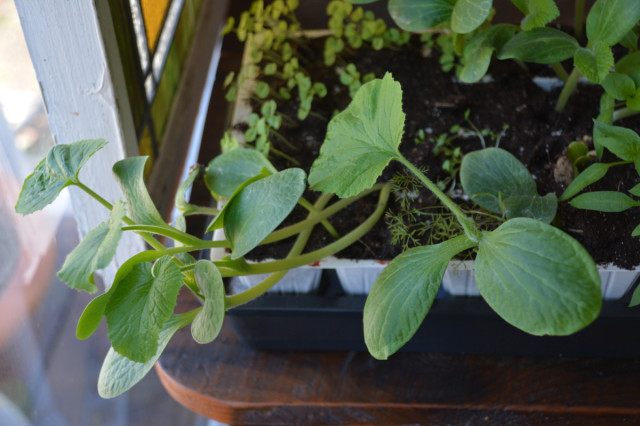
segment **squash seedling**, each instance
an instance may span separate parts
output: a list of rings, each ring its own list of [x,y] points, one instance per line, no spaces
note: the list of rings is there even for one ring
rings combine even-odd
[[[109,219],[90,231],[67,257],[58,275],[73,289],[94,293],[99,291],[93,274],[110,265],[123,232],[136,232],[151,248],[133,256],[120,266],[112,283],[88,304],[78,322],[77,335],[82,340],[93,334],[102,320],[106,319],[111,347],[102,367],[98,381],[100,396],[111,398],[126,392],[147,374],[177,330],[190,324],[194,340],[205,344],[215,339],[223,322],[225,311],[262,295],[292,268],[312,263],[341,250],[361,238],[382,216],[389,194],[389,185],[377,185],[356,196],[330,204],[331,195],[322,195],[313,205],[301,197],[307,186],[304,170],[295,168],[278,171],[256,150],[233,149],[215,158],[206,168],[205,181],[215,198],[227,200],[220,210],[190,204],[184,198],[187,188],[198,178],[199,170],[194,169],[178,191],[176,205],[182,212],[174,227],[166,223],[153,204],[143,181],[143,173],[146,157],[127,158],[114,164],[113,171],[125,197],[112,203],[84,184],[79,177],[79,172],[92,155],[107,143],[102,140],[84,140],[72,144],[55,146],[26,179],[16,205],[16,212],[27,214],[40,210],[53,201],[64,187],[73,186],[82,190],[111,212]],[[326,220],[358,198],[378,192],[378,204],[368,219],[343,236],[338,235]],[[248,263],[243,257],[257,246],[295,236],[295,241],[288,255],[283,259],[258,264]],[[184,232],[184,215],[203,214],[213,216],[209,229],[223,228],[227,239],[218,241],[204,240]],[[270,274],[264,281],[242,293],[225,295],[223,277],[255,274]],[[321,222],[336,239],[322,248],[302,254],[314,226]],[[183,286],[203,302],[201,307],[182,314],[174,314],[178,293]],[[197,260],[189,254],[207,248],[227,248],[231,253],[220,261]],[[298,203],[309,212],[305,220],[276,229]],[[164,247],[155,236],[173,240],[173,247]]]

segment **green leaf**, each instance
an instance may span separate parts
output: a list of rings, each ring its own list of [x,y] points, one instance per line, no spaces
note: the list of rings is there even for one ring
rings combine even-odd
[[[388,9],[391,16],[395,23],[402,29],[406,31],[419,31],[432,28],[437,25],[450,20],[452,15],[456,0],[389,0],[388,5]]]
[[[123,159],[114,164],[113,171],[122,189],[129,211],[129,215],[132,220],[139,224],[162,226],[167,226],[157,210],[148,192],[144,182],[144,167],[147,160],[148,159],[144,156]]]
[[[40,210],[55,200],[63,188],[77,181],[79,171],[89,158],[97,151],[106,145],[106,141],[101,139],[79,141],[70,144],[58,145],[52,148],[47,155],[36,167],[33,173],[26,178],[19,196],[15,209],[17,213],[28,214]]]
[[[569,202],[574,208],[599,211],[604,212],[621,212],[633,207],[640,206],[640,202],[636,201],[630,197],[622,193],[614,191],[594,191],[582,194],[581,194],[574,198]]]
[[[190,189],[200,172],[199,167],[195,167],[190,172],[186,179],[179,186],[175,196],[174,201],[175,206],[180,212],[185,213],[191,211],[192,207],[187,200],[187,191]]]
[[[592,49],[584,48],[577,49],[574,54],[574,64],[583,75],[592,82],[599,83],[608,75],[610,70],[614,65],[614,58],[610,47],[603,42],[599,41],[594,44]]]
[[[629,194],[630,193],[635,196],[640,197],[640,184],[637,184],[629,190]]]
[[[520,11],[526,15],[521,22],[521,28],[526,31],[530,30],[534,28],[543,27],[561,14],[553,0],[510,0]]]
[[[553,193],[549,193],[544,196],[535,195],[517,196],[509,198],[504,201],[505,215],[507,219],[511,219],[519,217],[525,217],[535,219],[546,223],[550,223],[555,218],[557,209],[557,196]]]
[[[491,11],[493,0],[457,0],[454,6],[451,17],[451,29],[456,33],[466,34],[478,28],[488,17]]]
[[[430,308],[441,284],[444,273],[450,260],[458,253],[475,245],[465,236],[460,236],[436,245],[412,248],[399,255],[386,266],[374,284],[366,302],[363,315],[365,343],[372,356],[378,359],[386,359],[404,345],[416,332]]]
[[[475,276],[480,293],[490,306],[507,322],[528,333],[536,335],[568,335],[580,330],[592,322],[598,315],[602,304],[600,278],[595,264],[586,251],[578,242],[556,228],[530,218],[518,218],[507,221],[494,231],[485,233],[480,242],[476,262]]]
[[[515,32],[516,27],[512,25],[503,24],[493,25],[490,29],[481,32],[474,36],[465,46],[462,59],[463,65],[459,73],[458,78],[465,83],[473,83],[479,81],[486,73],[490,64],[491,58],[494,51],[499,51],[508,40],[512,37]]]
[[[586,22],[586,33],[590,43],[597,41],[601,41],[610,46],[617,44],[640,20],[640,0],[597,0],[590,10]]]
[[[629,307],[634,307],[638,305],[640,305],[640,286],[638,286],[634,291],[630,302]],[[632,232],[636,233],[639,229],[640,225]]]
[[[176,303],[178,291],[182,285],[182,274],[179,267],[175,264],[170,256],[166,256],[159,259],[152,268],[150,263],[136,264],[131,270],[120,282],[108,301],[105,311],[108,327],[108,336],[115,350],[119,353],[134,361],[141,362],[147,362],[157,351],[158,334],[164,324],[171,316]]]
[[[634,161],[640,157],[640,136],[634,131],[624,127],[609,125],[596,121],[595,120],[594,125],[593,142],[599,157],[601,157],[603,148],[607,148],[612,153],[624,161]]]
[[[232,247],[231,259],[237,259],[243,256],[262,242],[289,214],[297,204],[305,189],[305,172],[301,169],[294,168],[282,171],[252,183],[244,188],[237,196],[231,199],[225,207],[227,208],[224,220],[224,228],[225,234]]]
[[[568,186],[559,199],[560,202],[565,201],[571,198],[588,186],[605,176],[612,164],[602,163],[595,163],[585,169],[579,174],[574,179],[569,186]]]
[[[610,73],[602,80],[601,84],[607,93],[618,100],[624,100],[635,95],[636,87],[634,81],[627,75],[619,73]]]
[[[402,139],[405,116],[402,110],[402,89],[388,72],[383,79],[373,80],[361,86],[350,105],[330,121],[325,140],[321,148],[319,157],[313,163],[309,177],[309,183],[312,188],[327,193],[334,193],[343,198],[355,195],[372,186],[390,161],[399,156],[398,147]]]
[[[256,150],[246,149],[235,149],[214,158],[208,165],[205,171],[205,184],[216,199],[223,197],[229,197],[245,182],[249,179],[259,175],[266,169],[270,174],[278,172],[274,166],[269,162],[265,156]]]
[[[200,260],[196,264],[194,270],[195,279],[198,286],[205,298],[202,310],[198,313],[193,322],[191,328],[191,332],[195,341],[202,344],[208,343],[214,340],[218,335],[221,329],[223,323],[225,312],[225,293],[224,284],[220,272],[212,262]]]
[[[98,393],[103,398],[114,398],[128,391],[143,378],[151,370],[169,342],[171,338],[178,330],[191,322],[194,314],[189,312],[184,314],[174,315],[166,322],[158,334],[157,347],[155,354],[147,361],[143,363],[135,362],[121,355],[111,348],[106,356],[101,369],[98,380]]]
[[[79,290],[83,290],[93,293],[97,291],[94,278],[94,271],[107,267],[113,258],[122,233],[122,220],[126,213],[124,203],[120,199],[114,205],[108,222],[102,222],[95,228],[88,232],[80,244],[67,256],[63,265],[57,275],[71,287]]]
[[[499,148],[487,148],[466,154],[463,158],[460,171],[461,182],[465,193],[483,208],[496,213],[502,213],[502,207],[499,201],[518,196],[527,196],[532,197],[537,195],[536,185],[529,172],[520,161],[507,151]]]
[[[629,76],[634,82],[636,87],[640,87],[640,52],[634,52],[629,54],[628,54],[616,62],[615,67],[615,72],[623,74]]]
[[[580,46],[576,39],[561,31],[553,28],[536,28],[529,31],[523,31],[517,34],[507,42],[499,52],[497,56],[500,59],[509,59],[513,58],[528,62],[549,64],[559,62],[571,58]]]

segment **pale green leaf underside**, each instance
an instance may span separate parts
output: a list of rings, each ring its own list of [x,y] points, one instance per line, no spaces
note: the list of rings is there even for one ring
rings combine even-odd
[[[419,31],[432,28],[437,25],[450,20],[454,8],[455,0],[389,0],[388,5],[389,12],[395,23],[401,28],[406,31]]]
[[[292,168],[282,171],[252,183],[245,188],[227,204],[224,225],[225,234],[232,247],[231,259],[237,259],[243,256],[262,242],[289,214],[297,204],[305,189],[305,172],[301,169]]]
[[[517,218],[506,222],[493,232],[485,233],[480,243],[476,261],[475,275],[480,293],[490,306],[505,320],[523,331],[536,335],[566,335],[571,334],[587,326],[598,316],[602,302],[601,295],[600,278],[595,264],[586,251],[579,243],[558,229],[533,219]]]
[[[101,139],[84,140],[68,144],[57,145],[51,149],[46,157],[36,167],[33,173],[26,178],[15,208],[18,213],[27,214],[40,210],[55,200],[62,189],[66,186],[77,180],[79,171],[89,158],[97,151],[106,145],[106,141]]]
[[[151,370],[172,337],[178,330],[188,324],[193,319],[193,314],[190,312],[185,314],[173,315],[164,325],[162,329],[158,334],[157,347],[155,354],[146,362],[142,363],[133,361],[121,355],[111,348],[106,356],[101,369],[98,380],[98,393],[103,398],[114,398],[128,391],[143,378]]]
[[[141,156],[128,158],[121,160],[114,164],[113,171],[122,189],[129,211],[129,215],[132,220],[138,224],[162,226],[167,226],[157,210],[148,192],[144,182],[144,167],[148,157]]]
[[[312,188],[327,193],[334,193],[343,198],[355,195],[372,186],[390,161],[398,156],[398,147],[402,138],[405,116],[402,110],[402,89],[388,72],[383,79],[377,79],[365,84],[359,89],[350,105],[332,119],[328,126],[327,135],[321,148],[319,156],[312,165],[309,177],[309,183]]]
[[[173,261],[170,256],[165,256],[157,261],[152,270],[150,263],[136,264],[122,280],[108,301],[105,311],[108,327],[108,336],[115,350],[130,359],[139,362],[147,362],[156,352],[159,332],[166,321],[170,318],[176,303],[178,291],[182,285],[182,274],[179,268]]]
[[[612,213],[625,211],[630,208],[639,206],[639,203],[625,194],[614,191],[594,191],[578,195],[569,202],[574,208],[592,210]]]
[[[580,46],[576,39],[562,31],[552,28],[536,28],[529,31],[523,31],[517,34],[503,46],[497,56],[500,59],[509,59],[513,58],[528,62],[551,64],[571,58]]]
[[[439,289],[445,271],[449,261],[458,253],[475,245],[465,236],[461,236],[436,245],[418,247],[410,249],[396,257],[381,273],[375,283],[366,301],[363,317],[365,341],[371,355],[378,359],[386,359],[404,345],[415,333],[427,314]]]
[[[191,328],[191,332],[195,341],[202,344],[208,343],[214,340],[218,335],[223,323],[225,311],[225,290],[221,275],[215,265],[211,261],[200,261],[196,263],[194,270],[195,279],[198,286],[202,292],[205,298],[202,310],[198,313],[193,322]]]
[[[600,41],[605,42],[608,46],[612,46],[620,41],[637,23],[640,19],[640,0],[597,0],[590,10],[586,22],[586,30],[587,36],[590,42]]]
[[[460,171],[460,178],[464,191],[476,203],[487,210],[497,213],[502,213],[500,201],[517,196],[533,196],[537,195],[536,185],[529,172],[520,161],[507,151],[499,148],[488,148],[466,154],[463,158]]]
[[[451,28],[455,33],[465,34],[477,29],[487,18],[491,11],[493,0],[457,0],[452,13],[451,20]]]
[[[94,279],[94,272],[99,269],[105,268],[112,260],[122,233],[122,220],[125,215],[125,204],[120,200],[114,204],[109,221],[100,224],[95,228],[87,233],[80,244],[67,256],[61,269],[58,273],[58,277],[64,281],[71,287],[79,290],[83,290],[93,293],[97,290]]]
[[[208,165],[205,172],[205,182],[208,188],[217,198],[222,197],[230,197],[240,186],[243,183],[249,179],[260,174],[264,168],[272,173],[276,173],[277,171],[264,155],[255,150],[238,148],[218,156],[211,161]]]

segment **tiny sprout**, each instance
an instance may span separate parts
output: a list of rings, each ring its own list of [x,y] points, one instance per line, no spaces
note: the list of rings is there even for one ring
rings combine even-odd
[[[263,99],[267,98],[270,92],[270,87],[266,82],[262,81],[261,81],[257,83],[255,90],[256,95],[260,98]]]
[[[274,75],[277,71],[277,64],[273,62],[269,62],[264,68],[263,71],[265,75],[270,76]]]

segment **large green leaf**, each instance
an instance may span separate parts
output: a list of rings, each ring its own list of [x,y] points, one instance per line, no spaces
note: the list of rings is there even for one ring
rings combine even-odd
[[[475,276],[480,293],[490,306],[505,320],[523,331],[536,335],[566,335],[576,332],[589,324],[598,316],[602,302],[601,297],[600,278],[595,264],[586,251],[578,242],[556,228],[530,218],[518,218],[507,221],[494,231],[485,233],[480,242],[476,262]]]
[[[451,17],[451,28],[454,32],[464,34],[468,33],[478,28],[488,17],[491,11],[493,0],[457,0],[455,4]]]
[[[104,146],[107,142],[101,138],[93,140],[85,140],[53,147],[45,158],[37,165],[32,174],[28,176],[25,180],[15,208],[18,213],[27,214],[40,210],[55,200],[63,188],[77,181],[80,169],[93,154]]]
[[[321,148],[319,157],[313,163],[309,177],[309,183],[312,188],[327,193],[334,193],[343,198],[355,195],[371,187],[391,160],[399,157],[398,148],[402,138],[405,116],[402,110],[402,89],[388,72],[383,79],[372,80],[361,87],[348,107],[332,119],[328,126],[327,135]]]
[[[157,352],[158,334],[164,324],[171,316],[176,303],[178,291],[182,285],[182,274],[179,267],[175,264],[170,256],[166,256],[159,259],[153,267],[148,263],[136,264],[131,270],[120,282],[108,301],[105,311],[108,327],[108,336],[115,350],[133,361],[146,362]]]
[[[395,23],[404,30],[409,31],[419,31],[432,28],[437,25],[450,20],[453,10],[455,4],[455,0],[389,0],[388,5],[389,12]]]
[[[622,193],[614,191],[594,191],[581,194],[576,197],[569,202],[572,206],[579,209],[583,209],[614,213],[624,211],[630,208],[640,206],[640,202],[636,201],[630,197]]]
[[[230,200],[226,207],[226,212],[224,220],[224,228],[225,234],[232,247],[231,259],[237,259],[243,256],[262,242],[289,214],[297,204],[305,189],[305,174],[302,169],[292,168],[277,173],[252,183],[244,188],[239,195]]]
[[[560,13],[554,1],[555,0],[510,0],[520,11],[526,15],[521,22],[521,28],[524,30],[530,30],[534,28],[542,27],[553,20],[558,17]]]
[[[378,359],[386,359],[400,348],[414,335],[430,308],[441,284],[444,273],[450,260],[458,253],[475,245],[465,236],[460,236],[436,245],[412,248],[399,255],[387,265],[374,284],[366,302],[363,316],[365,341],[371,355]]]
[[[499,148],[488,148],[466,154],[463,158],[460,171],[461,183],[466,194],[474,200],[477,204],[486,209],[498,213],[502,213],[501,201],[516,196],[528,196],[532,197],[537,195],[536,185],[530,173],[518,159],[508,152]]]
[[[261,174],[265,169],[271,173],[276,173],[277,171],[264,155],[255,150],[238,148],[220,155],[213,159],[208,165],[205,171],[205,182],[212,195],[217,198],[224,197],[229,198],[246,180]]]
[[[123,192],[129,211],[129,215],[133,221],[139,224],[162,226],[167,226],[157,210],[148,192],[144,182],[144,167],[147,160],[146,156],[127,158],[116,162],[113,167],[113,172],[118,180]]]
[[[120,200],[114,204],[108,222],[102,222],[95,228],[88,232],[80,244],[67,256],[61,270],[56,275],[73,288],[94,293],[97,289],[94,278],[94,272],[99,269],[105,268],[112,260],[122,233],[122,220],[125,215],[125,204]]]
[[[479,81],[486,73],[490,64],[492,55],[494,51],[499,51],[508,40],[514,35],[516,27],[512,25],[503,24],[493,25],[490,29],[481,32],[474,36],[467,44],[464,49],[462,61],[463,66],[458,75],[459,79],[466,83],[473,83]]]
[[[106,398],[114,398],[128,391],[143,378],[153,367],[172,337],[178,330],[191,322],[193,318],[194,311],[183,314],[174,315],[166,322],[158,334],[157,347],[155,354],[147,361],[143,363],[133,361],[121,355],[111,348],[106,356],[101,369],[98,380],[98,392],[101,397]]]
[[[522,31],[509,40],[502,48],[496,56],[500,59],[509,59],[514,58],[527,62],[542,63],[549,64],[559,62],[573,57],[575,52],[580,46],[576,39],[566,33],[556,29],[555,28],[536,28],[529,31]]]
[[[601,41],[611,46],[617,43],[637,24],[640,19],[640,0],[597,0],[590,10],[586,22],[586,32],[590,43]]]
[[[595,121],[593,137],[594,145],[599,156],[601,157],[603,148],[607,148],[612,153],[621,159],[627,161],[634,161],[640,157],[640,136],[633,130],[623,127],[610,125]]]
[[[614,57],[611,49],[605,42],[597,41],[592,48],[580,48],[575,51],[574,56],[574,63],[576,67],[586,78],[595,83],[599,83],[606,78],[614,64]]]
[[[192,336],[196,342],[204,344],[213,341],[218,335],[221,329],[223,323],[225,312],[225,293],[224,284],[220,272],[212,262],[200,260],[196,264],[194,270],[195,281],[205,298],[202,310],[198,313],[193,322],[191,328]]]

